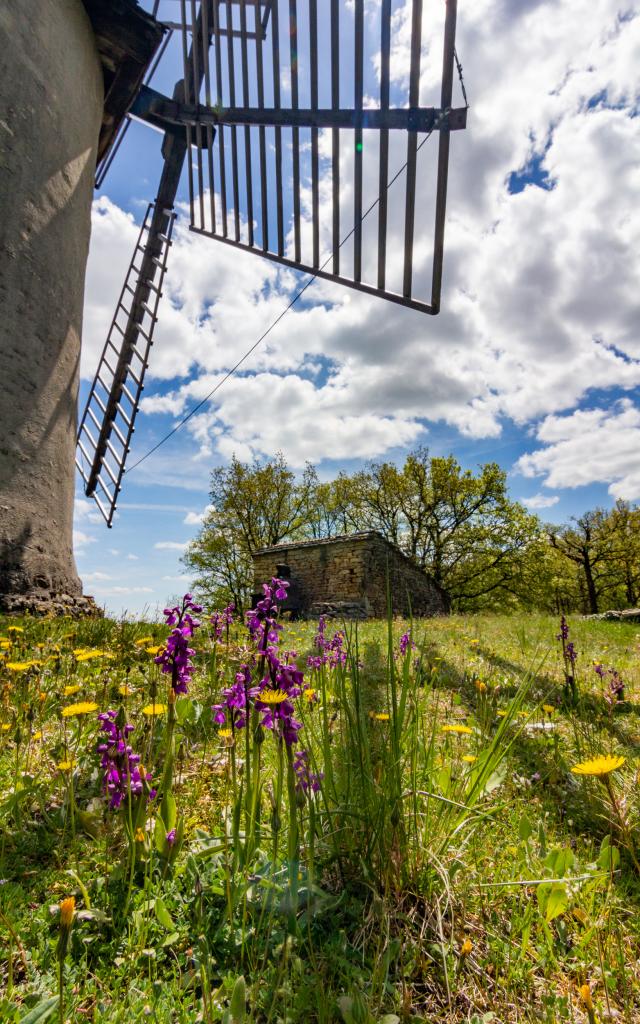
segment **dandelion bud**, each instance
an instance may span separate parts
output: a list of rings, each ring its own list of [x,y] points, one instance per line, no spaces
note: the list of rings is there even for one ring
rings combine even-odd
[[[70,930],[75,913],[75,897],[69,897],[60,902],[60,925],[61,929]]]
[[[473,944],[469,937],[465,937],[465,938],[461,946],[460,953],[462,956],[466,956],[471,953],[473,948]]]

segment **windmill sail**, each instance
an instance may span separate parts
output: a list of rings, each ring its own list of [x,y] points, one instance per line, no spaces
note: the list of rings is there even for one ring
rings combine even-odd
[[[452,109],[457,0],[447,0],[441,35],[442,70],[433,75],[435,40],[424,41],[423,0],[381,0],[374,9],[361,0],[207,0],[180,0],[181,21],[165,26],[182,34],[184,76],[169,99],[144,83],[128,113],[164,131],[164,164],[157,198],[147,215],[81,423],[78,439],[78,463],[88,496],[95,496],[108,525],[112,523],[148,361],[174,219],[173,208],[183,165],[187,159],[191,230],[297,270],[431,314],[439,313],[450,133],[466,126],[466,108]],[[430,179],[418,162],[419,150],[433,132],[439,133],[437,161]],[[431,86],[439,86],[439,105],[422,103],[425,52],[431,62]]]

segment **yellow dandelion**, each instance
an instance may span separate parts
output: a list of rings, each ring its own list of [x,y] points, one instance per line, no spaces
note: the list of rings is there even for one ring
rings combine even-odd
[[[56,765],[56,768],[61,771],[64,772],[70,771],[75,765],[75,760],[63,760]]]
[[[380,721],[387,721],[390,719],[390,715],[387,713],[375,713],[373,717],[374,717],[375,720]]]
[[[231,737],[233,732],[232,728],[223,728],[218,731],[219,737],[225,740]]]
[[[167,705],[160,703],[153,703],[146,706],[142,709],[142,713],[147,716],[157,716],[165,713],[167,709]]]
[[[20,634],[24,633],[24,628],[16,626],[10,626],[7,628],[7,632],[20,633]]]
[[[587,1011],[593,1011],[594,1007],[590,986],[587,982],[579,987],[579,991],[580,997]]]
[[[470,764],[476,761],[477,757],[473,755],[467,754],[466,754],[462,756],[462,761],[463,761]]]
[[[34,741],[38,741],[42,739],[42,731],[38,730],[40,731],[35,732],[32,737]]]
[[[70,897],[61,901],[60,906],[60,926],[65,929],[70,929],[75,913],[75,897]]]
[[[483,693],[487,691],[487,687],[483,680],[477,680],[475,684],[475,686],[479,693]]]
[[[473,730],[469,727],[464,725],[456,724],[446,724],[442,726],[442,731],[446,733],[453,733],[463,735],[461,734],[469,735],[473,733]]]
[[[135,641],[135,646],[143,646],[146,644],[153,643],[154,637],[152,636],[143,636]]]
[[[113,658],[113,655],[108,652],[97,650],[90,650],[76,654],[76,662],[84,662],[98,658]]]
[[[79,702],[81,703],[72,704],[67,706],[62,709],[62,717],[71,717],[80,716],[91,713],[98,710],[98,704],[91,702]]]
[[[39,694],[39,698],[41,702],[42,702],[46,701],[47,697],[47,693],[44,691],[40,691]]]
[[[10,670],[16,672],[22,672],[26,671],[35,666],[38,663],[32,660],[31,660],[24,662],[7,662],[6,667]]]
[[[258,700],[262,703],[270,705],[276,705],[282,703],[288,699],[288,695],[285,691],[278,689],[273,690],[266,690],[261,692],[258,697]]]
[[[0,731],[5,732],[9,731],[11,727],[11,723],[2,723],[0,726]]]
[[[77,684],[72,684],[74,685],[69,685],[64,687],[63,696],[71,696],[73,695],[81,690],[81,685]]]
[[[11,646],[11,641],[8,639],[1,638],[3,639],[0,639],[0,650],[8,650]]]
[[[554,713],[556,709],[556,707],[552,705],[547,704],[543,704],[542,706],[542,710],[546,713],[550,715]]]
[[[465,937],[460,949],[460,954],[463,956],[469,955],[472,951],[473,947],[473,943],[469,937]]]
[[[139,843],[144,843],[145,839],[145,836],[142,828],[138,827],[135,833],[135,841]]]
[[[603,755],[588,761],[582,762],[577,764],[572,767],[571,771],[575,774],[586,776],[603,777],[620,768],[625,762],[625,756]]]
[[[497,716],[503,718],[507,716],[507,711],[503,710],[498,710],[497,712]]]
[[[317,691],[313,688],[309,688],[303,691],[303,696],[308,703],[312,703],[316,698]]]
[[[124,697],[128,697],[132,695],[136,692],[135,689],[127,684],[121,684],[118,689],[119,694]]]
[[[152,646],[146,648],[145,651],[148,655],[153,656],[157,656],[164,649],[162,644],[158,645]]]

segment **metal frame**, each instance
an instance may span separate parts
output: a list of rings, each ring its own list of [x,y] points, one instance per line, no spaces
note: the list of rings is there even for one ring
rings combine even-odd
[[[318,106],[318,0],[270,0],[271,82],[261,56],[265,42],[259,21],[260,1],[234,5],[228,0],[202,0],[201,9],[212,9],[216,92],[215,107],[208,92],[203,103],[193,81],[185,105],[176,104],[146,88],[138,100],[139,115],[154,123],[183,127],[190,139],[188,148],[191,230],[282,264],[430,314],[438,314],[440,306],[450,132],[466,128],[466,108],[451,109],[457,0],[446,0],[440,108],[419,106],[423,0],[413,0],[412,8],[408,107],[390,107],[390,68],[392,0],[381,0],[380,91],[378,108],[363,107],[364,0],[353,0],[353,23],[353,106],[341,106],[341,0],[324,0],[321,14],[328,22],[331,107]],[[413,261],[415,233],[424,238],[425,227],[416,211],[417,158],[421,134],[439,132],[431,281],[416,282]],[[401,289],[389,291],[388,197],[389,179],[389,132],[406,131],[407,139]],[[380,132],[376,275],[369,282],[363,278],[363,132],[369,128]],[[331,131],[331,260],[320,261],[318,132],[324,128]],[[311,258],[303,259],[301,243],[301,129],[311,132]],[[340,202],[340,134],[353,130],[353,219],[347,223]],[[309,33],[309,64],[304,84],[311,106],[301,106],[297,48],[301,10]],[[290,148],[291,249],[286,252],[283,204],[283,142]],[[205,216],[202,188],[205,180],[210,194],[217,175],[222,217]],[[267,197],[266,130],[273,140],[275,190]],[[248,39],[255,40],[256,52],[254,87],[259,102],[249,102]],[[255,166],[260,174],[260,232],[254,233]],[[184,40],[197,29],[195,0],[191,0],[191,18],[183,21]],[[283,68],[290,75],[290,104],[282,104],[280,81]],[[289,44],[284,66],[281,60],[281,24],[286,13]],[[348,268],[341,247],[352,237],[353,256]],[[252,129],[259,128],[259,157],[254,161]],[[274,100],[269,108],[264,100],[267,84]],[[253,9],[255,21],[248,24],[247,9]],[[185,65],[185,79],[196,70]],[[209,54],[201,53],[208,69]]]

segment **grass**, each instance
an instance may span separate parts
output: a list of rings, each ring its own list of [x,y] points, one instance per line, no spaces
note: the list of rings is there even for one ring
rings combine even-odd
[[[165,643],[168,627],[134,622],[0,619],[0,1021],[221,1022],[392,1024],[397,1021],[497,1022],[640,1021],[637,753],[640,745],[640,686],[638,625],[571,619],[571,638],[578,653],[575,698],[567,690],[555,618],[517,615],[347,624],[337,663],[307,668],[307,656],[315,653],[316,623],[285,623],[278,649],[294,650],[308,690],[292,700],[301,729],[291,748],[261,723],[266,707],[250,700],[249,726],[225,735],[211,710],[243,664],[251,665],[254,684],[266,671],[260,634],[252,644],[237,623],[215,643],[207,617],[191,640],[196,668],[187,694],[171,701],[169,680],[148,652]],[[129,740],[145,767],[144,787],[115,810],[105,800],[96,711],[64,718],[62,707],[82,702],[116,710],[135,726]],[[575,775],[571,767],[599,755],[621,755],[625,764],[603,778]],[[624,683],[624,701],[609,701],[593,663],[616,669]],[[307,772],[323,778],[305,790],[294,770],[294,750],[308,751]],[[72,895],[77,909],[66,941],[58,905]],[[410,628],[413,647],[400,654],[400,638]],[[156,715],[141,713],[151,702],[165,707]]]

